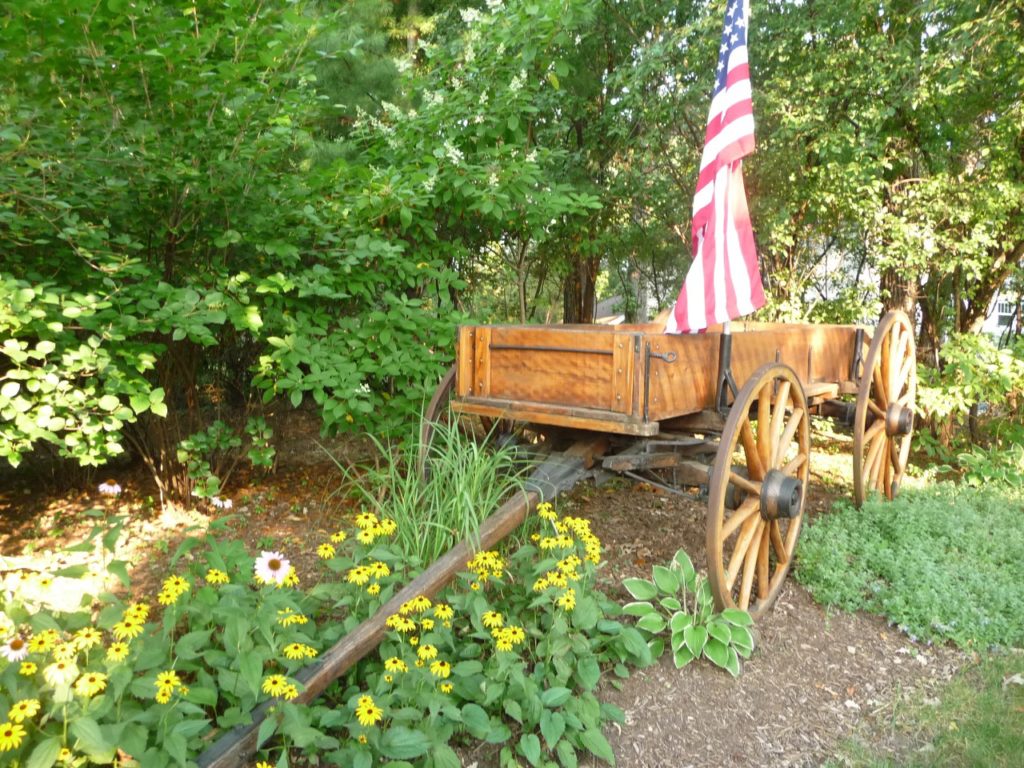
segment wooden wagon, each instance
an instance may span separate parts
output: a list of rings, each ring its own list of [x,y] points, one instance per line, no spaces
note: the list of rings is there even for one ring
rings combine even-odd
[[[601,467],[675,491],[696,485],[707,492],[707,559],[710,584],[719,608],[738,606],[758,616],[771,606],[791,565],[800,528],[810,473],[810,415],[832,416],[853,427],[854,499],[859,506],[872,490],[891,499],[899,490],[908,459],[916,391],[914,329],[904,313],[889,312],[874,329],[850,325],[806,325],[733,322],[730,334],[719,328],[697,335],[666,335],[655,325],[593,326],[470,325],[459,328],[456,363],[439,386],[425,416],[427,426],[449,409],[462,418],[478,418],[491,433],[512,424],[528,430],[532,440],[556,449],[583,433],[604,436],[593,451]]]

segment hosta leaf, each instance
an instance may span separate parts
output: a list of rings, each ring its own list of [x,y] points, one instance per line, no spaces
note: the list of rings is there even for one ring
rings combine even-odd
[[[731,647],[727,648],[728,654],[728,658],[726,668],[734,677],[738,677],[741,672],[741,665],[737,654],[734,648]]]
[[[731,640],[731,644],[738,649],[744,650],[748,652],[752,650],[754,646],[754,641],[752,635],[749,630],[744,627],[732,626],[730,630]]]
[[[668,568],[661,566],[653,566],[653,573],[654,582],[660,591],[668,595],[673,595],[679,590],[680,584],[680,578],[678,574]]]
[[[685,644],[696,658],[701,655],[708,636],[707,630],[701,626],[689,626],[684,631]]]
[[[650,613],[638,620],[637,625],[640,628],[653,634],[657,634],[664,630],[666,626],[666,622],[663,616],[657,613]]]
[[[641,602],[632,602],[623,606],[623,613],[630,616],[641,617],[646,615],[656,610],[651,602],[646,601]]]
[[[708,632],[711,637],[719,641],[724,645],[728,645],[731,641],[732,634],[730,628],[725,622],[719,621],[713,621],[708,624]]]
[[[706,657],[719,667],[725,668],[729,658],[728,649],[726,645],[713,637],[708,639],[704,646],[703,652]]]
[[[748,612],[734,608],[727,608],[720,613],[721,618],[733,625],[745,627],[752,625],[753,621]]]
[[[653,582],[638,578],[628,578],[623,580],[623,585],[630,594],[637,600],[641,601],[654,599],[658,593],[657,588]]]
[[[693,617],[690,615],[680,611],[673,614],[670,621],[670,626],[673,633],[682,631],[687,627],[692,625],[693,621]]]
[[[676,667],[681,668],[687,665],[695,658],[685,645],[674,652],[673,656]]]

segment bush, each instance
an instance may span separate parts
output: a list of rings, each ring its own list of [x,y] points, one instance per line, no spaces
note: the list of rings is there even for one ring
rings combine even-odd
[[[980,489],[938,482],[924,490],[908,489],[892,502],[870,498],[860,510],[840,501],[833,514],[815,519],[803,535],[798,554],[796,577],[822,603],[850,610],[864,609],[884,616],[915,638],[932,642],[951,641],[962,647],[1021,646],[1024,642],[1024,532],[1021,523],[1024,500],[1019,490]]]

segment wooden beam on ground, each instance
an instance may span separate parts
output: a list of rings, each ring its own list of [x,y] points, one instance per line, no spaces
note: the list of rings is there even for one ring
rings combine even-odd
[[[306,704],[319,696],[329,685],[377,647],[385,636],[387,618],[398,612],[401,605],[419,595],[434,596],[458,573],[464,570],[476,551],[490,548],[517,528],[535,505],[573,487],[593,465],[596,457],[607,449],[608,437],[600,436],[577,443],[565,452],[551,456],[535,470],[523,491],[517,493],[481,524],[476,548],[467,541],[460,542],[432,564],[369,618],[343,637],[314,663],[294,676],[305,688],[293,702]],[[267,701],[258,706],[252,714],[253,722],[246,726],[237,726],[223,735],[197,758],[199,768],[237,768],[246,764],[257,750],[258,728],[275,702]]]

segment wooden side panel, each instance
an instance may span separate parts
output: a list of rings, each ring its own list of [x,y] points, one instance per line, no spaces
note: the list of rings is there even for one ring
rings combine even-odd
[[[779,325],[769,330],[753,330],[733,334],[732,368],[737,383],[740,387],[754,371],[763,364],[777,359],[793,368],[804,385],[825,381],[838,382],[848,380],[856,329],[852,326],[804,325]]]
[[[618,413],[637,415],[636,378],[635,363],[637,356],[634,347],[634,335],[616,334],[614,343],[612,360],[613,368],[613,385],[610,392],[611,397],[607,405],[608,409]]]
[[[495,327],[491,329],[488,348],[489,360],[489,381],[481,396],[510,401],[520,401],[602,409],[609,409],[616,400],[614,390],[615,363],[614,349],[616,335],[612,333],[591,333],[584,330],[543,328]],[[482,352],[478,342],[478,356]]]
[[[654,421],[697,412],[713,405],[718,364],[718,334],[678,335],[655,334],[644,334],[639,360],[638,386],[648,389],[647,401],[650,420]],[[645,344],[650,344],[652,354],[647,384],[645,386]],[[656,356],[671,354],[677,356],[672,363]]]
[[[477,396],[486,396],[490,391],[491,384],[490,353],[489,346],[493,328],[486,326],[479,326],[476,330],[474,342],[474,360],[472,385],[473,391]]]
[[[472,394],[474,387],[474,363],[476,326],[459,326],[457,335],[456,366],[457,372],[455,393],[459,398]]]

